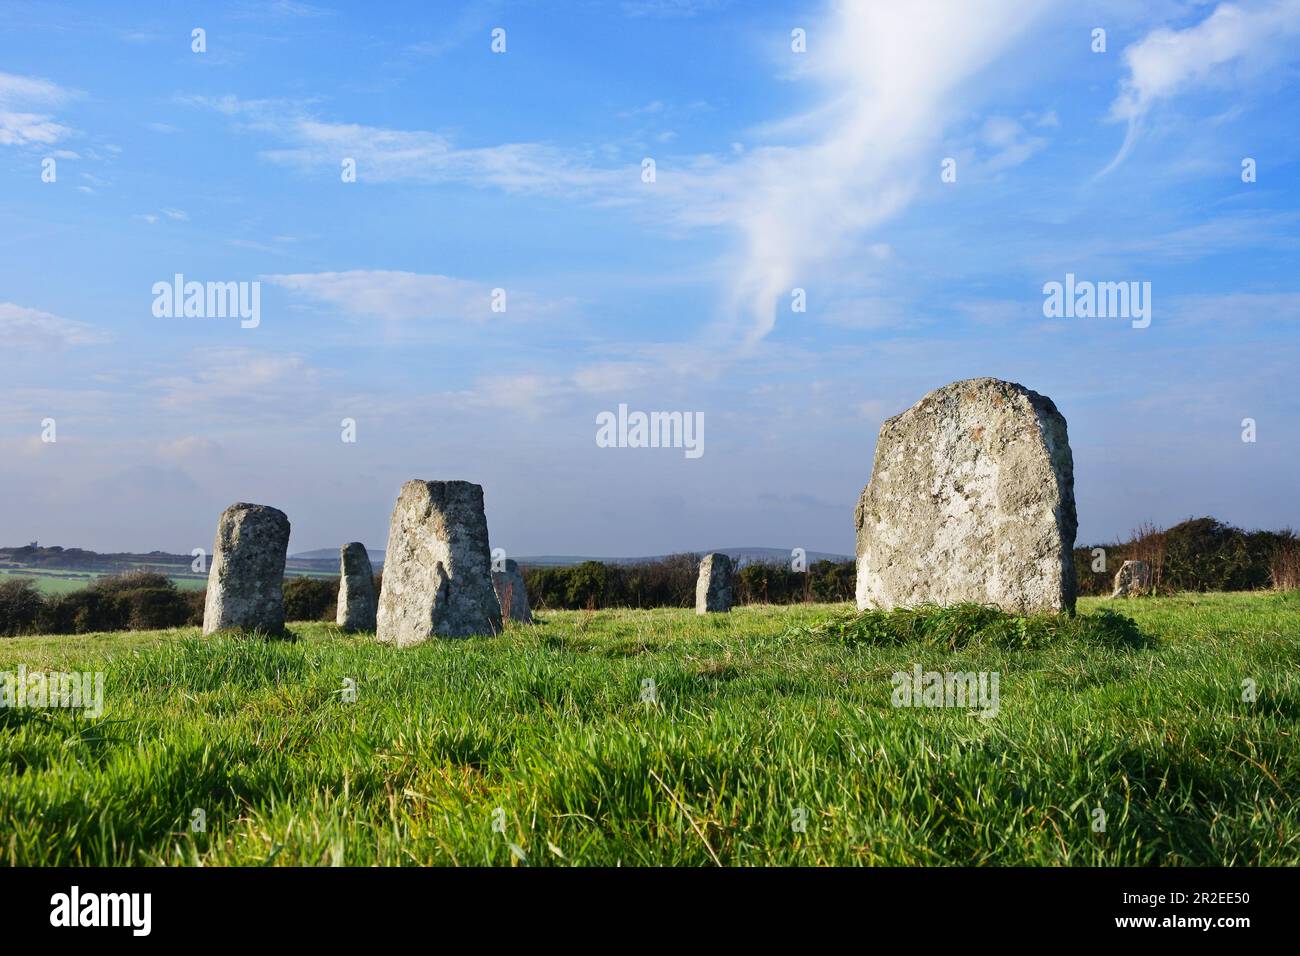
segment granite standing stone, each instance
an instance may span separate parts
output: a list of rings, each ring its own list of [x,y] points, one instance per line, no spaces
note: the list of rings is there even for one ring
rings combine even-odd
[[[733,603],[733,561],[724,553],[711,553],[703,558],[699,567],[696,595],[696,614],[729,612]]]
[[[361,542],[352,542],[341,548],[341,569],[336,618],[337,625],[348,631],[372,631],[376,629],[377,613],[377,600],[372,566],[365,547]]]
[[[377,640],[403,647],[435,637],[458,637],[498,633],[502,625],[501,611],[491,580],[488,534],[481,486],[463,481],[435,481],[411,480],[402,485],[391,519],[377,618]]]
[[[1076,584],[1072,553],[1077,524],[1073,485],[1073,465],[1065,420],[1050,399],[1019,385],[987,377],[956,382],[931,392],[910,409],[886,421],[880,429],[871,477],[856,508],[857,552],[857,604],[860,609],[970,602],[991,604],[1012,612],[1074,612]]]
[[[504,618],[522,623],[532,623],[532,616],[524,578],[516,561],[508,558],[504,564],[504,571],[492,571],[492,580]]]
[[[1139,560],[1125,560],[1114,578],[1114,588],[1111,598],[1129,597],[1148,593],[1151,585],[1151,573],[1149,563]]]
[[[256,630],[279,634],[284,628],[283,580],[291,523],[282,511],[263,505],[236,503],[225,510],[219,520],[206,593],[203,634],[228,629]]]

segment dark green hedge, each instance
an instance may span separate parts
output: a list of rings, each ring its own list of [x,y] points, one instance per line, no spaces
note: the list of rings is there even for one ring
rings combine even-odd
[[[694,607],[700,555],[679,554],[656,561],[631,564],[611,564],[595,561],[564,567],[522,567],[532,607],[543,609],[597,609],[617,607]],[[853,597],[855,575],[853,562],[815,562],[806,572],[795,572],[786,564],[754,563],[743,566],[736,575],[736,602],[786,604],[807,601],[844,601]]]
[[[1209,517],[1190,519],[1163,531],[1151,529],[1129,542],[1078,547],[1073,551],[1080,595],[1105,595],[1111,593],[1114,577],[1126,559],[1143,559],[1152,565],[1157,592],[1166,593],[1189,591],[1233,591],[1297,586],[1284,569],[1293,565],[1300,541],[1292,530],[1247,532]],[[1093,571],[1093,549],[1099,547],[1105,550],[1105,571]]]

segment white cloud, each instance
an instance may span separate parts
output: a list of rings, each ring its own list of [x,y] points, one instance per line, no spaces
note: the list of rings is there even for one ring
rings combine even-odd
[[[49,116],[39,114],[4,111],[0,110],[0,145],[47,145],[57,142],[71,132],[68,128],[52,121]]]
[[[313,413],[324,410],[328,396],[324,389],[327,373],[308,364],[302,355],[291,353],[274,353],[239,347],[218,347],[197,350],[192,357],[193,372],[163,376],[148,383],[150,391],[159,393],[159,403],[164,408],[182,410],[203,409],[210,417],[228,417],[254,425],[268,417],[291,420],[298,419],[309,409]]]
[[[1180,30],[1160,27],[1126,49],[1123,56],[1129,73],[1110,109],[1111,118],[1129,124],[1122,148],[1102,174],[1116,167],[1127,155],[1140,129],[1141,120],[1157,102],[1175,97],[1189,89],[1213,80],[1231,80],[1230,68],[1260,70],[1276,57],[1293,58],[1300,49],[1295,42],[1300,30],[1300,0],[1267,0],[1251,3],[1222,3],[1199,24]]]
[[[106,337],[101,331],[90,325],[11,303],[0,303],[0,340],[8,347],[22,347],[42,349],[55,349],[96,344],[105,341]]]
[[[554,309],[559,303],[543,302],[524,292],[513,292],[506,287],[506,312],[492,312],[494,286],[448,276],[384,270],[352,270],[354,271],[262,276],[266,281],[336,307],[346,313],[393,322],[425,320],[481,323],[510,318],[531,318]]]
[[[160,443],[155,450],[159,458],[179,464],[195,464],[209,462],[219,457],[222,452],[221,446],[210,439],[200,436],[188,435]]]
[[[1021,165],[1046,144],[1045,138],[1030,135],[1018,121],[1007,117],[993,116],[986,121],[981,131],[981,137],[985,146],[992,151],[992,155],[981,164],[987,172],[998,172]]]
[[[306,114],[302,103],[196,98],[187,100],[242,119],[290,144],[261,154],[271,162],[337,173],[341,157],[355,157],[361,182],[444,182],[585,199],[601,205],[629,205],[678,228],[725,228],[737,233],[739,247],[720,265],[727,284],[723,319],[706,333],[706,346],[733,347],[738,338],[749,351],[775,326],[778,300],[834,265],[841,265],[857,239],[907,206],[924,173],[934,169],[934,152],[949,120],[961,114],[971,79],[1010,44],[1047,0],[986,0],[957,4],[936,0],[900,4],[839,2],[815,32],[820,44],[803,74],[822,90],[812,109],[756,132],[783,145],[758,145],[724,156],[658,156],[656,184],[641,183],[640,166],[602,167],[587,153],[531,142],[461,149],[443,134],[320,121]],[[1042,144],[1017,125],[1012,132],[997,126],[989,130],[1001,169],[1022,161]]]
[[[9,104],[23,102],[46,105],[58,105],[70,98],[72,94],[53,82],[42,78],[0,72],[0,104]]]
[[[71,130],[55,121],[47,112],[34,112],[38,108],[57,106],[71,98],[72,94],[51,81],[41,78],[0,72],[0,145],[33,145],[40,146],[52,144],[67,136]]]
[[[804,75],[820,85],[824,93],[812,109],[767,128],[769,134],[799,136],[798,145],[752,148],[741,160],[717,172],[718,185],[727,189],[730,200],[715,210],[741,231],[742,248],[731,292],[731,309],[749,325],[744,338],[751,347],[775,326],[778,302],[794,287],[808,282],[813,271],[842,254],[858,236],[898,213],[913,197],[921,170],[932,171],[934,148],[974,75],[997,57],[1028,24],[1042,4],[993,0],[956,4],[933,0],[901,4],[840,2],[834,4],[828,21],[809,31],[822,39],[817,57],[809,57]]]
[[[342,156],[356,159],[358,181],[384,182],[411,180],[433,183],[446,182],[499,188],[509,192],[520,191],[561,194],[600,187],[630,189],[637,180],[635,171],[599,169],[569,151],[537,143],[509,143],[486,147],[459,148],[440,134],[299,119],[288,132],[300,144],[292,148],[263,151],[262,157],[279,164],[337,170]]]

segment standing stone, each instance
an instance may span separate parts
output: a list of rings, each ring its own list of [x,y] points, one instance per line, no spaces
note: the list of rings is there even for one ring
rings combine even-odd
[[[269,633],[281,633],[284,629],[283,581],[290,529],[288,517],[277,509],[257,504],[237,503],[225,509],[219,520],[206,594],[203,634],[226,629],[258,630]]]
[[[724,553],[711,553],[703,558],[700,564],[696,593],[696,614],[725,612],[729,612],[733,603],[733,561]]]
[[[336,619],[337,626],[350,631],[373,631],[376,627],[377,603],[372,566],[364,545],[358,541],[345,545],[341,550],[341,568]]]
[[[403,485],[392,514],[377,617],[377,640],[403,647],[425,641],[432,637],[459,637],[500,632],[502,622],[501,609],[492,586],[488,537],[481,486],[467,482],[410,480]]]
[[[880,429],[871,478],[856,507],[858,609],[972,602],[991,604],[1012,612],[1074,612],[1076,584],[1072,552],[1077,526],[1073,484],[1073,465],[1065,420],[1050,399],[1019,385],[987,377],[956,382],[931,392],[910,409],[886,421]]]
[[[1111,598],[1129,597],[1149,593],[1151,582],[1151,573],[1149,563],[1139,560],[1125,560],[1114,578],[1114,588]]]
[[[532,623],[531,611],[524,579],[516,560],[506,559],[503,571],[492,571],[492,580],[502,613],[504,618],[522,623]]]

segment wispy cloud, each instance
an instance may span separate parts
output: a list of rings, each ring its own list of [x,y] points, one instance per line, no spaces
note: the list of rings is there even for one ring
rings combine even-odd
[[[55,143],[69,135],[71,130],[58,122],[47,112],[42,111],[62,104],[73,97],[73,93],[46,79],[0,72],[0,145],[13,146],[37,145],[42,146]]]
[[[1144,118],[1159,101],[1171,99],[1191,88],[1213,81],[1232,82],[1244,76],[1265,70],[1277,59],[1293,60],[1300,52],[1296,41],[1300,31],[1300,0],[1264,0],[1251,3],[1222,3],[1203,21],[1181,30],[1159,27],[1125,50],[1124,59],[1129,72],[1110,108],[1111,119],[1128,123],[1125,139],[1117,155],[1099,175],[1104,175],[1124,161],[1139,133]]]
[[[0,340],[9,348],[55,349],[96,344],[106,341],[107,337],[102,331],[88,324],[71,320],[46,312],[9,303],[0,303]]]
[[[504,311],[493,311],[495,290],[502,287],[441,275],[381,270],[354,270],[343,272],[266,275],[263,280],[335,307],[347,314],[397,323],[417,321],[483,323],[490,320],[531,319],[559,308],[561,303],[544,301],[526,292],[503,289],[505,296],[495,300],[504,305]]]

